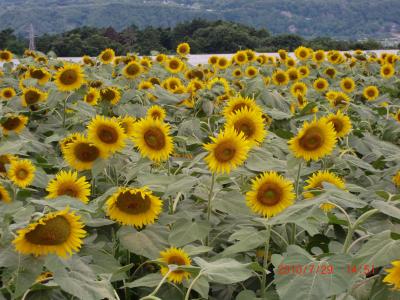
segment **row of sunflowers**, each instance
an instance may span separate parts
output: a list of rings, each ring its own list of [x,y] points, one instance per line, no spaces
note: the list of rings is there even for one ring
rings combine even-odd
[[[95,58],[84,55],[78,64],[59,59],[52,53],[46,54],[28,50],[15,62],[13,52],[0,50],[0,91],[0,245],[1,299],[377,299],[398,299],[400,286],[400,192],[400,56],[388,53],[378,55],[358,50],[352,53],[297,48],[293,56],[281,49],[276,57],[257,53],[251,50],[238,51],[231,58],[215,55],[210,56],[208,63],[194,66],[189,63],[190,45],[183,43],[178,46],[176,55],[156,54],[152,57],[140,57],[133,53],[117,57],[112,49],[106,49]]]

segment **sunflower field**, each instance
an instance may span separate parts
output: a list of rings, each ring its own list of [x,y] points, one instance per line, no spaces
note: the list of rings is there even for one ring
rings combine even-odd
[[[6,50],[0,50],[0,256],[0,299],[86,299],[165,299],[169,300],[212,299],[252,300],[257,299],[347,299],[400,299],[400,56],[390,53],[321,51],[299,46],[293,56],[281,49],[276,57],[247,50],[239,51],[231,57],[212,55],[207,64],[193,65],[189,64],[190,45],[182,42],[174,55],[156,54],[149,58],[130,53],[117,57],[112,49],[106,49],[96,58],[85,56],[77,62],[61,60],[54,55],[27,50],[21,58]]]

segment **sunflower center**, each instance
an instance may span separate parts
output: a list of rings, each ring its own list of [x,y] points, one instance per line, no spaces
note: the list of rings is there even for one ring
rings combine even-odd
[[[40,98],[40,96],[36,91],[30,90],[25,93],[25,100],[28,105],[30,105],[34,104],[38,102]]]
[[[29,232],[25,235],[26,239],[31,243],[38,245],[59,245],[67,241],[69,237],[71,232],[71,228],[70,224],[66,218],[62,216],[56,216],[55,218],[48,220],[43,224],[37,225],[35,229]]]
[[[94,146],[87,143],[80,143],[75,147],[74,152],[76,158],[81,161],[86,162],[92,162],[96,160],[99,157],[100,153],[98,148]]]
[[[149,128],[144,134],[144,140],[147,146],[151,148],[156,150],[160,150],[163,149],[166,143],[164,133],[158,128]]]
[[[115,92],[111,89],[105,89],[101,91],[101,95],[103,99],[108,101],[112,101],[116,96]]]
[[[285,75],[281,73],[277,73],[279,74],[276,74],[276,81],[280,83],[285,81],[286,79]]]
[[[8,90],[6,90],[6,92],[5,90],[3,94],[5,98],[11,98],[12,96],[12,92]]]
[[[352,87],[352,83],[348,81],[344,82],[344,87],[347,89],[351,89]]]
[[[78,196],[78,192],[76,188],[77,187],[75,187],[71,185],[65,185],[67,186],[63,186],[59,189],[57,194],[60,196],[62,195],[66,195],[75,198]]]
[[[118,197],[117,196],[116,206],[122,211],[129,214],[134,215],[143,213],[148,212],[151,207],[151,200],[147,195],[143,198],[140,192],[138,193],[133,194],[128,191],[120,193]]]
[[[367,91],[367,95],[370,97],[374,97],[375,95],[375,91],[372,89],[368,89]]]
[[[157,111],[153,111],[155,112],[151,112],[153,113],[151,114],[154,119],[160,119],[161,117],[160,113]]]
[[[179,62],[176,60],[171,60],[169,64],[169,67],[174,70],[179,68]]]
[[[216,160],[218,160],[220,162],[227,162],[233,159],[235,155],[236,151],[236,148],[229,142],[222,142],[215,148],[214,153]]]
[[[282,192],[281,190],[276,184],[272,183],[264,183],[259,189],[258,193],[257,194],[257,200],[262,204],[268,206],[273,206],[277,204],[281,200]]]
[[[100,126],[97,131],[97,135],[102,142],[108,144],[113,144],[117,142],[118,140],[118,133],[116,129],[112,127],[103,125],[104,126]]]
[[[102,58],[104,61],[108,61],[112,59],[112,57],[111,53],[107,51],[108,52],[103,53]]]
[[[254,126],[250,120],[240,120],[234,124],[235,131],[236,130],[240,132],[243,132],[244,134],[247,138],[251,137],[254,133],[255,129],[254,130]]]
[[[326,85],[322,82],[318,82],[317,84],[317,88],[319,89],[323,89],[325,86]]]
[[[342,131],[343,127],[343,123],[340,120],[334,119],[330,121],[333,123],[335,131],[338,133]]]
[[[60,81],[65,85],[71,85],[78,81],[78,76],[77,71],[69,69],[71,70],[66,70],[63,72],[62,73],[60,77]]]
[[[126,70],[126,72],[130,75],[135,75],[139,73],[139,67],[135,64],[131,64],[133,65],[129,65]]]
[[[324,139],[322,133],[316,128],[311,128],[306,131],[304,135],[300,138],[299,143],[301,147],[308,151],[312,151],[317,149],[321,147],[324,143]]]
[[[29,174],[29,172],[25,169],[18,169],[15,174],[18,179],[23,180],[27,178]]]
[[[0,55],[1,59],[6,60],[8,60],[10,57],[8,53],[6,52],[4,52],[0,51]]]
[[[86,97],[86,101],[89,103],[93,102],[95,97],[94,96],[92,93],[89,93]]]
[[[43,71],[41,70],[33,70],[35,71],[31,71],[30,74],[32,78],[38,79],[42,79],[45,75]]]
[[[20,119],[17,117],[9,117],[1,126],[7,130],[13,130],[17,128],[18,127],[20,123]]]
[[[390,74],[390,71],[392,71],[388,68],[384,68],[383,71],[384,74],[386,75]]]

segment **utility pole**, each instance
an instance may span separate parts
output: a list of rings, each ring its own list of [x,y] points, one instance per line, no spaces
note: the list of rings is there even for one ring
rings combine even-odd
[[[34,28],[32,23],[31,22],[29,29],[29,50],[35,50],[35,41]]]

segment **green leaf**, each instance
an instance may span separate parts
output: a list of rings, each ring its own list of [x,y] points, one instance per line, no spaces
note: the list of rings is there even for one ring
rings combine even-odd
[[[256,230],[253,232],[248,234],[242,239],[241,239],[225,249],[223,252],[219,253],[216,257],[220,258],[230,256],[237,253],[242,252],[248,251],[256,248],[265,243],[266,234],[266,230],[260,231],[256,231]]]
[[[231,215],[251,215],[250,208],[246,205],[244,197],[239,191],[233,191],[225,192],[221,191],[216,197],[213,201],[213,209],[221,211]]]
[[[157,286],[162,279],[163,278],[160,273],[153,273],[144,276],[136,280],[129,283],[126,283],[125,286],[129,288],[142,287],[153,287]]]
[[[389,216],[393,217],[397,219],[400,219],[400,209],[390,203],[383,201],[379,200],[375,200],[371,202],[371,206],[375,208],[379,209],[379,211]]]
[[[184,219],[180,219],[174,223],[170,234],[168,240],[170,244],[179,247],[185,245],[189,243],[197,240],[201,240],[206,237],[210,229],[209,223],[205,221],[193,221]]]

